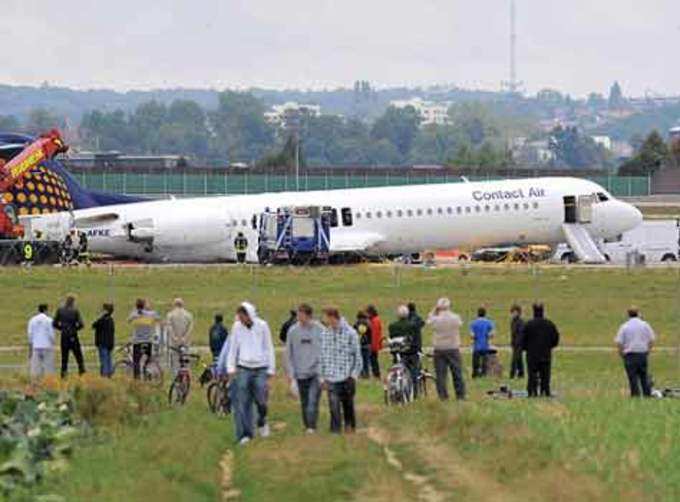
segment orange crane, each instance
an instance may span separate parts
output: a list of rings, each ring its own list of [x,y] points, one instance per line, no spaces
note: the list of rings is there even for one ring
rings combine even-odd
[[[23,149],[21,153],[6,162],[0,159],[0,239],[15,239],[23,237],[23,228],[18,223],[15,209],[11,204],[7,204],[4,199],[5,192],[20,181],[43,161],[50,160],[60,153],[65,153],[69,148],[64,142],[56,129],[42,135]]]

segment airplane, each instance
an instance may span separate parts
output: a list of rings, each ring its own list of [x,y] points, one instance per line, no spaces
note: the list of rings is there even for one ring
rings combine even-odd
[[[248,195],[158,200],[109,205],[23,218],[32,229],[40,228],[45,236],[52,230],[75,227],[88,234],[90,251],[148,262],[181,263],[227,262],[235,260],[234,238],[242,232],[250,243],[248,261],[257,262],[257,219],[265,210],[289,206],[325,206],[333,209],[330,245],[331,254],[358,253],[369,255],[404,255],[429,250],[461,248],[468,249],[514,244],[557,244],[567,241],[582,261],[596,263],[605,262],[594,241],[602,239],[614,239],[641,223],[642,215],[636,207],[615,198],[599,185],[588,180],[565,177],[546,177],[530,179],[400,186],[323,191],[272,193]]]

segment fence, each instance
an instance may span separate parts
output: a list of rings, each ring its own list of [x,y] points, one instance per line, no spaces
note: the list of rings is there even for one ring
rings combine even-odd
[[[148,173],[130,172],[89,172],[83,171],[72,174],[85,188],[118,193],[148,196],[163,196],[167,195],[186,196],[252,194],[268,192],[324,190],[354,188],[462,182],[461,177],[450,174],[432,175],[428,174],[420,175],[409,174],[397,175],[391,173],[369,174],[342,173],[336,174],[330,172],[316,173],[302,173],[298,179],[292,174],[237,173],[222,171],[214,173],[202,170],[193,174],[190,170],[179,172],[152,172]],[[615,196],[644,196],[650,194],[650,179],[645,177],[589,176],[585,178],[600,184]],[[497,180],[504,178],[493,176],[468,176],[469,181]]]

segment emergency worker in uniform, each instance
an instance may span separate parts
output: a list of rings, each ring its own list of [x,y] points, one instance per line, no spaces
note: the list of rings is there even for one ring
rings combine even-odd
[[[234,247],[236,252],[237,260],[238,264],[244,264],[246,261],[247,252],[248,248],[248,241],[243,232],[239,232],[234,242]]]

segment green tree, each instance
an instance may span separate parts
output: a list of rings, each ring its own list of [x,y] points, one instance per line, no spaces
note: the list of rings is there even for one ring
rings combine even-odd
[[[560,126],[552,130],[550,141],[550,147],[555,156],[555,162],[558,167],[581,169],[601,168],[606,164],[607,156],[606,150],[602,146],[597,144],[591,137],[581,134],[576,127],[568,127],[564,128]]]
[[[131,126],[126,115],[122,110],[118,110],[111,112],[106,112],[95,110],[84,114],[80,124],[80,136],[84,147],[97,151],[109,151],[114,150],[126,152],[136,152],[141,150],[140,146],[138,142],[138,136]]]
[[[154,100],[139,105],[130,118],[130,124],[138,137],[136,143],[141,147],[141,153],[148,154],[159,154],[164,153],[161,144],[161,129],[168,119],[168,111],[165,105]]]
[[[609,108],[616,109],[621,108],[625,103],[621,87],[617,80],[611,87],[609,95],[608,104]]]
[[[638,176],[651,174],[668,163],[670,159],[670,152],[660,133],[654,129],[647,137],[635,156],[624,163],[619,169],[619,174],[624,175]]]
[[[211,114],[210,120],[215,133],[213,145],[216,154],[233,162],[253,162],[263,157],[274,145],[274,129],[264,120],[264,104],[250,93],[226,91],[219,94],[219,102],[217,110]]]
[[[404,159],[408,156],[419,129],[421,118],[419,114],[414,107],[408,106],[401,108],[390,106],[382,116],[377,119],[372,128],[371,133],[371,138],[376,141],[386,140],[390,142]]]
[[[28,117],[25,128],[28,133],[34,135],[38,135],[55,128],[61,128],[63,125],[63,121],[58,117],[48,110],[43,108],[37,108],[30,111]]]

